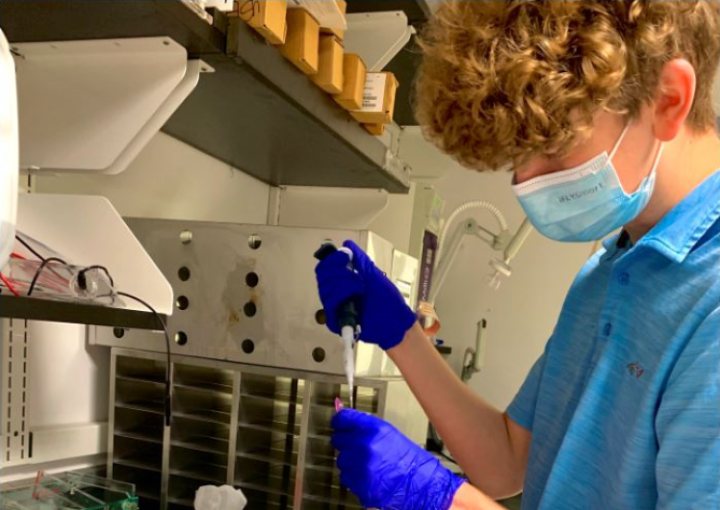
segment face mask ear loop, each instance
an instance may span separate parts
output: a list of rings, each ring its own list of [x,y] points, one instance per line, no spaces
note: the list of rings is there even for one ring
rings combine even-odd
[[[609,160],[612,160],[622,143],[632,123],[633,122],[628,122],[621,134],[610,154],[609,156]]]
[[[665,142],[661,142],[658,151],[655,161],[648,176],[652,176],[656,171],[658,166],[659,166],[665,146]]]

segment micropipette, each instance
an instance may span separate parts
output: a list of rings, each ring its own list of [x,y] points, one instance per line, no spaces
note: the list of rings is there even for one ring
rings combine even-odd
[[[343,343],[343,363],[348,385],[350,407],[354,409],[354,401],[353,397],[354,389],[354,345],[359,334],[360,328],[358,317],[358,309],[354,300],[351,299],[342,305],[337,317],[341,330],[341,336]],[[315,258],[322,261],[327,256],[337,251],[341,251],[347,254],[349,258],[348,268],[352,269],[352,262],[353,256],[352,251],[346,248],[337,249],[332,243],[325,243],[315,252]]]

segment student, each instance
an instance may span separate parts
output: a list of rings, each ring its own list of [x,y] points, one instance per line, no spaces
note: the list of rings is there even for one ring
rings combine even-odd
[[[495,500],[522,492],[524,509],[720,509],[720,144],[710,91],[720,59],[720,3],[713,1],[616,0],[612,1],[512,1],[449,2],[441,5],[423,35],[424,58],[417,86],[417,114],[428,138],[471,170],[512,168],[515,194],[538,232],[562,242],[599,240],[622,227],[582,269],[570,290],[552,337],[512,404],[503,414],[467,389],[433,349],[401,295],[356,245],[349,243],[356,272],[347,269],[348,256],[339,251],[317,266],[319,288],[331,330],[338,332],[335,311],[351,296],[361,301],[362,340],[380,345],[394,360],[469,480],[461,480],[383,420],[352,410],[341,410],[332,421],[342,481],[366,507],[387,510],[501,509]]]

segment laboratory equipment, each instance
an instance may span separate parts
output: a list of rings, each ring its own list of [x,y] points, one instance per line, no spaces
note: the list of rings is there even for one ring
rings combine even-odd
[[[0,29],[0,271],[5,266],[13,250],[17,209],[18,178],[19,168],[18,124],[17,93],[15,67],[11,52],[11,47]]]
[[[512,272],[511,263],[533,229],[530,221],[526,218],[514,235],[510,231],[505,217],[497,207],[485,201],[470,201],[456,208],[449,216],[443,227],[437,246],[437,263],[431,276],[431,282],[427,303],[420,303],[420,310],[427,308],[434,312],[434,304],[459,251],[460,246],[465,236],[474,236],[488,244],[493,250],[502,252],[502,256],[493,258],[490,262],[493,272],[488,279],[488,286],[496,291],[499,287],[503,277],[510,277]],[[496,233],[479,225],[475,218],[469,218],[458,224],[448,237],[450,229],[460,215],[473,209],[487,210],[492,213],[499,227],[500,231]],[[426,332],[437,332],[436,313],[423,313],[422,322]]]
[[[343,342],[343,365],[349,389],[354,387],[353,380],[355,371],[354,360],[354,346],[360,335],[359,312],[357,304],[351,299],[342,305],[341,309],[338,313],[338,322],[341,329],[341,338]],[[330,243],[324,243],[315,253],[315,258],[320,261],[324,260],[327,256],[338,251],[334,244]],[[348,265],[348,269],[352,271],[353,254],[351,250],[343,247],[339,250],[347,255],[349,259]],[[353,392],[351,391],[349,395],[350,408],[354,408],[353,401]]]
[[[138,510],[138,498],[133,484],[76,473],[69,472],[64,474],[50,475],[40,472],[32,483],[12,487],[0,492],[0,510]]]
[[[347,239],[354,240],[394,282],[408,304],[413,302],[418,261],[394,249],[391,244],[371,232],[356,230],[339,230],[163,220],[127,219],[127,224],[173,287],[175,298],[175,312],[167,323],[174,341],[172,353],[267,366],[344,375],[343,344],[325,327],[326,317],[316,289],[314,251],[328,240],[338,245]],[[101,345],[165,352],[165,344],[160,334],[135,330],[98,328],[90,333],[92,341]],[[355,347],[355,376],[398,375],[397,369],[385,353],[375,346],[360,342]]]
[[[492,205],[485,202],[471,202],[461,206],[451,214],[443,230],[438,251],[439,259],[430,293],[430,304],[434,303],[445,280],[454,262],[463,239],[466,236],[474,236],[486,242],[493,250],[502,252],[502,258],[496,258],[489,262],[494,271],[488,282],[489,286],[494,289],[498,288],[501,282],[501,276],[509,277],[511,273],[510,263],[517,254],[532,230],[532,226],[527,218],[523,222],[518,230],[514,235],[510,232],[505,219],[500,211]],[[479,225],[475,219],[470,218],[458,224],[452,234],[448,237],[447,233],[457,215],[474,207],[486,208],[494,214],[500,227],[500,232],[496,233]]]
[[[13,289],[21,295],[49,299],[74,302],[86,302],[110,305],[122,305],[113,288],[113,280],[108,270],[101,266],[78,266],[66,263],[62,259],[53,257],[42,260],[30,260],[23,258],[12,258],[6,265],[4,274],[8,280],[12,281]]]
[[[347,401],[350,391],[343,376],[242,364],[177,355],[172,358],[173,421],[170,427],[163,427],[163,381],[167,363],[164,354],[113,348],[111,356],[111,381],[109,427],[108,477],[135,483],[144,509],[173,510],[192,508],[195,492],[199,486],[228,484],[241,489],[248,500],[248,508],[308,510],[323,509],[361,509],[360,505],[350,492],[341,487],[335,463],[335,452],[330,442],[331,420],[336,411],[336,396]],[[401,377],[355,377],[356,408],[387,420],[417,444],[424,444],[429,420]]]
[[[486,319],[481,319],[477,324],[475,346],[467,348],[464,355],[463,364],[461,374],[461,380],[465,382],[469,381],[473,375],[481,371],[484,364],[487,329],[487,323]]]

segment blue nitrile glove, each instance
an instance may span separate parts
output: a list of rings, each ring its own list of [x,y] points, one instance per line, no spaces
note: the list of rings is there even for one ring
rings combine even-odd
[[[338,313],[343,305],[350,299],[355,299],[358,305],[361,328],[360,338],[366,342],[376,344],[385,350],[395,347],[402,341],[406,332],[412,327],[416,320],[416,315],[407,305],[399,290],[375,265],[369,257],[353,241],[345,241],[344,246],[353,252],[352,266],[354,270],[348,268],[349,258],[346,252],[338,251],[329,255],[316,266],[316,273],[320,297],[325,310],[328,329],[340,335],[340,328],[338,324]]]
[[[442,466],[439,460],[406,437],[390,424],[374,416],[351,409],[343,409],[333,416],[332,425],[335,431],[332,437],[332,444],[339,452],[337,464],[341,472],[340,482],[357,496],[364,508],[373,508],[383,510],[448,510],[458,489],[465,481]]]

